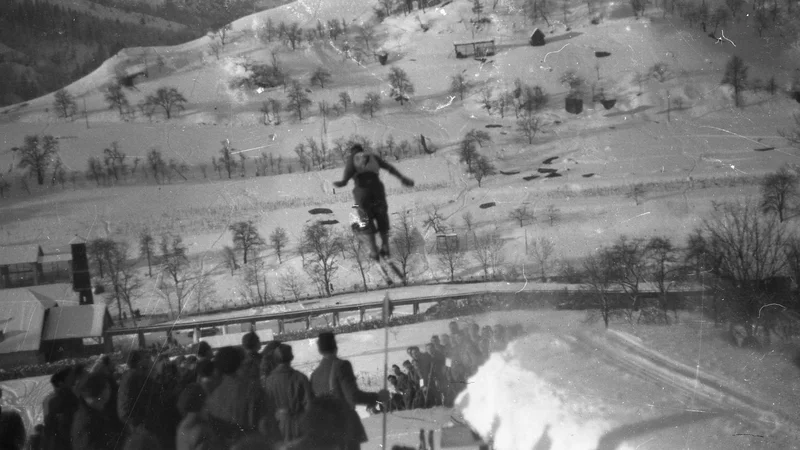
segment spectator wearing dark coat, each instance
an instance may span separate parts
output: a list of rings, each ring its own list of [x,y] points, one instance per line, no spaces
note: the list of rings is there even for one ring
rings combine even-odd
[[[281,341],[269,341],[265,346],[261,354],[260,367],[260,378],[263,386],[265,386],[266,379],[277,365],[274,356],[275,350],[281,345]]]
[[[204,390],[208,397],[216,388],[219,385],[221,376],[218,370],[217,371],[212,360],[203,360],[198,362],[197,367],[197,376],[196,381]]]
[[[0,450],[23,450],[26,442],[26,432],[22,418],[18,412],[12,409],[7,409],[0,412]]]
[[[349,408],[347,404],[334,397],[326,395],[313,399],[302,423],[304,432],[303,436],[286,444],[282,450],[338,450],[350,448],[348,444],[347,434],[343,432],[348,424]]]
[[[222,445],[213,433],[207,421],[202,412],[207,397],[203,388],[198,383],[193,383],[188,385],[180,395],[177,405],[179,411],[183,417],[181,422],[178,427],[176,435],[176,450],[213,450]]]
[[[413,402],[416,386],[414,386],[408,376],[402,372],[399,366],[393,365],[392,367],[393,373],[397,381],[396,390],[402,395],[403,409],[411,409],[413,406]]]
[[[152,421],[155,414],[157,389],[150,377],[152,362],[150,355],[143,350],[132,350],[128,356],[127,361],[128,368],[120,380],[117,402],[117,412],[119,420],[131,431],[148,419]]]
[[[107,378],[103,374],[95,373],[88,376],[80,390],[80,405],[74,417],[71,430],[73,450],[110,450],[120,448],[123,441],[123,427],[117,417],[105,413],[105,408],[111,397],[111,390]]]
[[[294,358],[291,346],[282,343],[275,351],[275,359],[279,364],[266,379],[265,392],[271,408],[275,413],[276,424],[284,442],[301,437],[301,421],[309,407],[313,396],[310,382],[305,375],[291,367],[291,362]]]
[[[73,390],[74,378],[74,371],[71,366],[60,370],[51,376],[50,382],[54,389],[43,401],[44,429],[42,447],[46,450],[68,450],[72,449],[71,438],[71,427],[74,415],[78,408],[79,401]]]
[[[119,385],[116,378],[115,379],[116,371],[115,366],[108,355],[103,355],[97,359],[90,372],[93,373],[100,373],[107,377],[111,391],[111,397],[106,407],[106,414],[117,414],[117,401],[119,394]]]
[[[204,360],[213,360],[213,351],[211,346],[205,341],[200,341],[197,350],[196,354],[198,362]]]
[[[367,441],[367,437],[359,416],[355,411],[355,405],[360,404],[374,406],[379,400],[387,405],[389,398],[388,392],[372,393],[362,391],[358,388],[351,362],[337,358],[338,349],[334,334],[330,332],[324,332],[319,335],[317,342],[318,350],[323,358],[311,375],[311,383],[314,396],[330,396],[342,403],[347,413],[345,430],[346,436],[346,444],[344,448],[348,450],[359,449],[362,443]]]
[[[219,370],[222,376],[219,386],[208,397],[205,408],[212,430],[216,434],[229,446],[248,434],[258,432],[261,419],[269,414],[267,407],[266,398],[260,384],[237,376],[237,372],[244,358],[242,347],[223,347],[217,351],[214,360],[215,367]]]
[[[261,345],[260,338],[255,332],[251,331],[242,337],[242,347],[245,353],[244,359],[239,370],[239,375],[255,381],[260,381],[260,369],[261,355],[259,352]]]

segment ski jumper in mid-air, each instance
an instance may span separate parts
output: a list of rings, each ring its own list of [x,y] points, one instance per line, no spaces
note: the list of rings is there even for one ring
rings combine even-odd
[[[393,166],[377,155],[367,151],[359,144],[354,144],[350,149],[342,179],[333,183],[337,187],[344,187],[352,177],[354,181],[353,197],[361,219],[367,223],[363,232],[369,237],[370,255],[374,260],[381,257],[389,258],[389,245],[388,236],[390,228],[385,189],[379,177],[379,169],[384,169],[399,179],[404,186],[410,187],[414,186],[414,181],[404,176]],[[375,235],[376,230],[380,234],[382,242],[379,253]]]

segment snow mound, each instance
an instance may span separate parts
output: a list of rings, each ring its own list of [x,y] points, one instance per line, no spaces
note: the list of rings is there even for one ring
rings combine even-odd
[[[597,448],[603,434],[611,428],[611,423],[586,417],[597,416],[597,409],[564,392],[534,373],[523,368],[521,364],[522,356],[515,351],[516,346],[513,342],[505,352],[493,354],[490,358],[469,381],[467,389],[456,399],[456,405],[461,411],[464,418],[485,441],[493,441],[495,449],[513,449],[548,448],[554,450],[588,450]],[[548,343],[552,346],[566,346],[563,341],[553,338]],[[622,444],[621,449],[632,448]]]

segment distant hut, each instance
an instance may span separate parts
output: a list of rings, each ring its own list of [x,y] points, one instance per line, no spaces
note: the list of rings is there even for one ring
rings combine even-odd
[[[471,57],[480,58],[494,55],[496,51],[495,43],[493,39],[490,40],[474,41],[459,43],[454,43],[455,52],[457,58],[464,58]]]
[[[531,35],[529,41],[531,46],[545,46],[545,34],[538,28],[536,28]]]

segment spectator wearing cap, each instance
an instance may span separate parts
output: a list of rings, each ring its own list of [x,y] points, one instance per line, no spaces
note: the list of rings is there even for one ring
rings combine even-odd
[[[238,371],[244,358],[243,350],[239,347],[223,347],[218,350],[214,358],[214,364],[221,374],[220,384],[208,397],[205,408],[213,432],[219,436],[228,447],[246,435],[258,432],[259,423],[268,413],[267,409],[266,398],[260,384],[249,381],[237,376]]]
[[[43,400],[44,428],[42,447],[46,450],[71,450],[71,427],[74,415],[78,408],[79,401],[72,389],[74,382],[74,371],[71,366],[60,370],[51,376],[50,381],[55,390]]]
[[[360,404],[374,406],[379,400],[387,405],[389,398],[388,392],[372,393],[361,391],[358,387],[352,365],[349,361],[339,359],[337,355],[338,351],[335,335],[331,332],[322,332],[317,339],[317,346],[322,358],[318,366],[313,372],[311,378],[312,389],[315,397],[327,395],[337,400],[343,404],[347,413],[346,422],[346,442],[344,448],[348,450],[359,449],[362,443],[367,441],[367,437],[359,416],[355,411],[355,405]]]
[[[177,407],[183,418],[177,429],[176,438],[176,450],[211,450],[217,448],[220,444],[216,439],[207,421],[202,413],[207,397],[205,390],[198,383],[190,383],[183,391],[178,398]]]
[[[244,351],[244,359],[239,370],[239,375],[255,382],[260,382],[260,369],[261,355],[259,352],[261,345],[259,336],[255,332],[251,331],[242,336],[242,347]]]
[[[102,450],[119,448],[123,441],[123,427],[117,417],[105,413],[105,408],[111,397],[111,390],[107,378],[103,374],[95,373],[89,375],[80,389],[80,404],[73,420],[71,430],[73,450]]]
[[[402,409],[411,409],[413,406],[413,402],[416,386],[414,386],[408,376],[402,372],[398,365],[393,365],[392,368],[393,374],[396,380],[397,380],[396,389],[402,397]]]
[[[284,441],[289,441],[300,437],[301,433],[300,423],[309,407],[312,397],[311,384],[305,375],[291,367],[291,363],[294,358],[291,346],[281,343],[274,352],[274,357],[278,365],[266,379],[265,392],[271,408],[275,413],[276,425]]]

